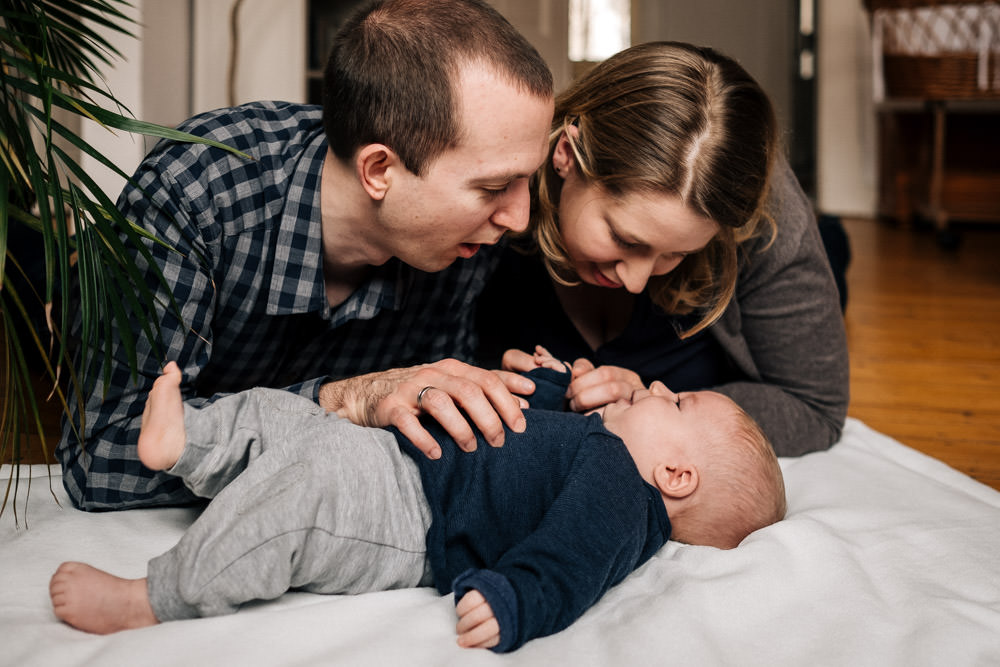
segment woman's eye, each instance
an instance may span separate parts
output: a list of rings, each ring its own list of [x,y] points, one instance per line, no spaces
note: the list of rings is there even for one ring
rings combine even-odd
[[[639,244],[630,242],[625,240],[618,235],[614,230],[610,230],[610,234],[612,239],[615,244],[624,249],[634,249],[640,246]]]

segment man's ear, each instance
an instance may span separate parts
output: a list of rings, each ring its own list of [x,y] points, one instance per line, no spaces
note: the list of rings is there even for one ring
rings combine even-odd
[[[574,137],[578,136],[579,130],[576,126],[571,125],[560,135],[553,152],[552,161],[555,172],[564,177],[569,171],[575,167],[576,159],[569,141],[568,133]]]
[[[697,468],[689,464],[683,464],[672,466],[664,463],[657,466],[653,472],[654,483],[661,493],[670,498],[679,499],[686,497],[693,493],[697,488],[700,480]]]
[[[398,155],[384,144],[367,144],[358,151],[355,158],[356,173],[362,186],[373,200],[382,200],[389,188],[391,181],[388,171],[390,167],[401,165]]]

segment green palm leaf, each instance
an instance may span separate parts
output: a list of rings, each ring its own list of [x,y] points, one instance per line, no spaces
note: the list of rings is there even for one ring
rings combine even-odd
[[[20,461],[36,446],[35,458],[49,461],[52,443],[46,443],[40,418],[38,380],[66,411],[65,383],[85,383],[79,372],[97,355],[105,369],[110,362],[110,337],[115,331],[136,375],[136,340],[127,319],[139,315],[142,334],[155,349],[158,342],[157,307],[177,309],[175,303],[156,304],[155,286],[146,285],[134,256],[155,266],[143,241],[166,244],[125,219],[78,161],[87,155],[127,180],[128,176],[72,129],[54,120],[53,110],[63,110],[116,130],[178,141],[193,141],[240,152],[169,128],[135,119],[103,84],[99,70],[122,56],[97,30],[109,29],[131,36],[132,21],[125,12],[130,3],[121,0],[0,0],[0,461],[14,461],[0,500],[1,515],[11,499],[16,523]],[[72,360],[66,346],[70,316],[66,298],[75,281],[83,322],[79,358]],[[35,445],[28,435],[32,429],[41,436]],[[87,234],[73,234],[73,230],[87,229]]]

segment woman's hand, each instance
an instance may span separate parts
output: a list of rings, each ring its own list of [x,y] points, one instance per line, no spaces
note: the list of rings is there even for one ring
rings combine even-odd
[[[570,384],[567,394],[570,409],[576,412],[586,412],[631,396],[635,390],[643,389],[644,385],[638,374],[626,368],[614,366],[605,366],[595,367],[589,360],[582,358],[573,363],[572,369],[573,379]]]
[[[497,645],[500,639],[500,628],[491,607],[479,591],[473,589],[466,593],[460,600],[456,606],[456,611],[459,617],[456,628],[459,646],[466,648],[490,648]]]
[[[516,432],[523,432],[526,423],[521,409],[528,403],[511,392],[529,394],[535,390],[531,381],[513,373],[488,371],[453,359],[446,359],[431,364],[372,373],[322,385],[319,394],[319,402],[327,411],[334,411],[356,424],[377,427],[393,425],[430,458],[435,459],[441,456],[440,446],[420,423],[419,415],[428,414],[435,418],[464,451],[473,451],[476,446],[476,438],[468,419],[474,424],[492,446],[502,446],[504,439],[503,423]]]

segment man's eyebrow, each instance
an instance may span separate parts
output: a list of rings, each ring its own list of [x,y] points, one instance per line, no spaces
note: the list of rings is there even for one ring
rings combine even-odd
[[[509,183],[522,178],[528,178],[535,172],[527,173],[520,172],[514,173],[510,173],[498,174],[479,177],[471,180],[472,184],[484,184]]]

